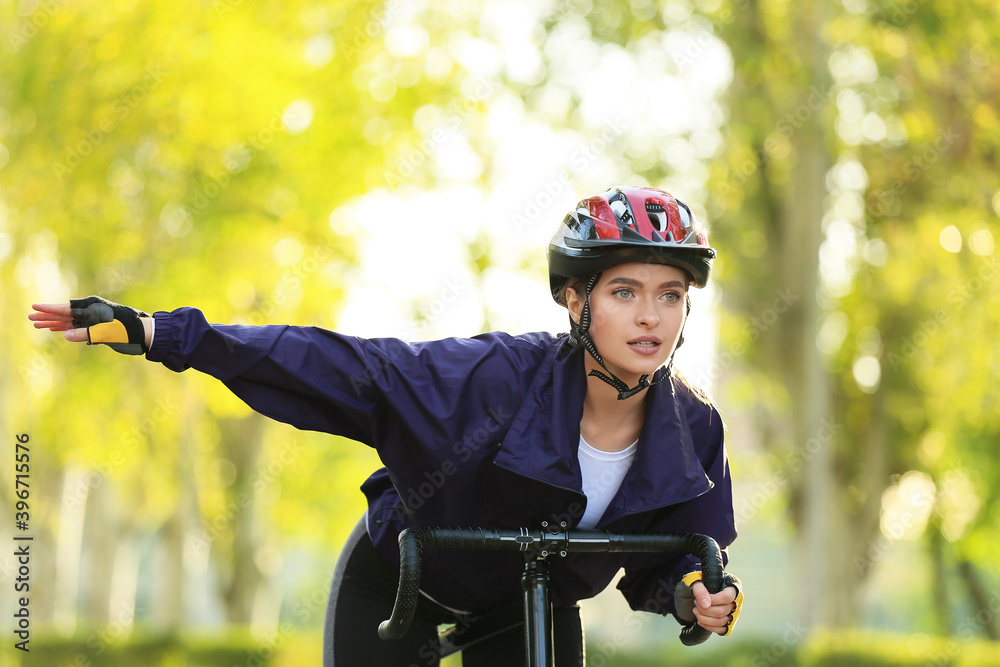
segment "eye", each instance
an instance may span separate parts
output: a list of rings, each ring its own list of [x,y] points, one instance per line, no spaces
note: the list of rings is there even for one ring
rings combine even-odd
[[[622,299],[628,299],[632,298],[634,294],[631,288],[626,287],[622,287],[614,290],[612,294]]]
[[[666,301],[670,303],[674,303],[682,299],[681,295],[678,292],[670,291],[663,294],[662,298]]]

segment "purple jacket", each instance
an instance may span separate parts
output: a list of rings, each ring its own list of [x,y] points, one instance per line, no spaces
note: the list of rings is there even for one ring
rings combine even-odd
[[[339,434],[374,447],[384,465],[361,486],[368,500],[367,526],[377,551],[398,565],[397,535],[405,527],[540,527],[541,521],[578,523],[586,506],[577,454],[586,382],[582,351],[564,349],[565,336],[537,333],[514,336],[501,333],[413,344],[394,339],[363,339],[309,327],[210,325],[196,308],[155,313],[155,338],[147,357],[179,372],[191,367],[216,377],[257,412],[299,428]],[[716,408],[699,400],[684,384],[670,379],[651,388],[635,460],[597,528],[619,531],[697,532],[711,535],[725,548],[736,537],[723,423]],[[627,572],[618,585],[633,609],[673,614],[673,588],[683,574],[699,568],[694,557],[675,558],[652,554],[573,554],[552,560],[552,599],[558,606],[591,597],[603,590],[623,566]],[[431,550],[424,554],[422,590],[442,605],[477,612],[520,598],[521,556],[516,553]]]

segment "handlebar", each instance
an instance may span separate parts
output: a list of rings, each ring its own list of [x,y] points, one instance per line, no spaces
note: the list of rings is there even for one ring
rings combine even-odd
[[[701,559],[703,582],[710,593],[717,593],[722,589],[724,573],[720,548],[714,539],[705,535],[676,533],[617,533],[589,530],[574,530],[482,529],[409,528],[400,533],[400,577],[395,604],[390,618],[380,624],[378,632],[381,639],[398,639],[405,634],[413,618],[419,593],[422,548],[477,549],[516,551],[542,558],[552,555],[564,556],[569,552],[630,552],[692,554]],[[712,633],[694,622],[681,629],[680,638],[684,645],[691,646],[705,642]]]

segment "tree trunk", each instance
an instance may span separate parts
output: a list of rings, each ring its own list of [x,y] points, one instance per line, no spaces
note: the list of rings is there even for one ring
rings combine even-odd
[[[788,349],[795,352],[786,366],[793,400],[795,441],[805,462],[803,477],[803,523],[799,532],[802,588],[801,615],[810,626],[832,626],[842,623],[844,590],[838,583],[831,547],[841,543],[842,531],[835,512],[833,459],[832,406],[826,369],[816,345],[821,309],[817,298],[820,281],[818,254],[822,240],[826,175],[831,165],[821,124],[814,118],[800,125],[791,138],[798,164],[791,170],[784,208],[782,265],[785,269],[786,284],[799,298],[789,313],[790,334],[795,337]],[[815,85],[822,86],[827,79],[827,53],[819,37],[822,21],[816,5],[800,4],[795,7],[801,12],[794,22],[799,36],[799,54]],[[802,91],[801,107],[811,92]]]
[[[929,541],[929,548],[931,557],[933,574],[932,578],[934,611],[940,633],[946,636],[952,633],[947,584],[946,583],[947,571],[944,560],[944,546],[945,542],[938,526],[931,523],[928,527]]]
[[[233,544],[231,563],[231,575],[222,595],[226,609],[228,622],[236,624],[250,624],[253,619],[253,606],[263,577],[255,562],[254,557],[260,544],[259,536],[256,532],[255,505],[258,499],[252,480],[258,466],[263,443],[264,424],[261,416],[255,414],[242,419],[226,420],[222,423],[222,451],[236,465],[237,477],[232,486],[236,511],[231,524]]]
[[[83,547],[81,554],[86,565],[83,588],[83,599],[80,604],[86,623],[104,627],[109,621],[110,595],[116,545],[118,533],[114,505],[110,497],[114,492],[109,479],[103,478],[103,482],[95,485],[89,494],[86,509],[86,522],[84,529]]]
[[[975,565],[970,561],[963,559],[959,563],[959,571],[965,584],[974,608],[971,617],[971,621],[976,629],[982,631],[992,642],[1000,641],[995,615],[991,608],[991,603],[987,596],[979,577]]]
[[[59,528],[56,543],[56,551],[53,624],[59,632],[69,635],[77,629],[77,611],[78,605],[84,525],[89,491],[87,471],[80,468],[68,467],[64,475],[62,501],[60,508]]]
[[[158,553],[159,565],[157,569],[157,585],[155,617],[155,623],[160,630],[169,634],[176,632],[181,628],[184,616],[184,598],[183,594],[184,574],[183,566],[184,536],[182,522],[177,509],[161,527]]]
[[[120,627],[124,637],[130,635],[133,628],[136,612],[136,596],[138,584],[140,557],[133,532],[134,528],[127,522],[120,528],[115,550],[113,575],[109,597],[109,615],[112,624]]]

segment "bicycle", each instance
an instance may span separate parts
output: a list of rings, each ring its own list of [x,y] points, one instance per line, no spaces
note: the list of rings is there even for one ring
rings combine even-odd
[[[387,640],[399,638],[405,634],[413,617],[419,593],[422,548],[517,550],[524,555],[525,563],[522,579],[524,594],[523,618],[525,631],[526,667],[553,667],[551,604],[549,598],[549,556],[565,557],[568,552],[658,552],[695,555],[701,560],[703,581],[709,592],[716,593],[722,589],[724,573],[721,551],[713,538],[704,535],[672,533],[616,533],[592,530],[566,530],[564,525],[556,528],[543,521],[541,530],[520,529],[491,529],[409,528],[400,533],[400,575],[395,604],[390,618],[382,622],[378,631],[381,638]],[[702,643],[712,634],[693,622],[680,630],[680,639],[687,647]],[[467,646],[469,642],[456,641],[455,632],[442,634],[442,658]]]

